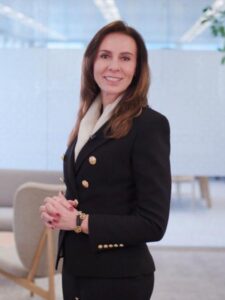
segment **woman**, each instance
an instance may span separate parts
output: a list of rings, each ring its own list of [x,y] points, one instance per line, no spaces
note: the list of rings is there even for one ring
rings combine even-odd
[[[121,21],[116,21],[105,26],[96,34],[88,46],[84,55],[81,94],[81,103],[76,125],[70,136],[69,145],[64,157],[64,178],[67,189],[65,197],[61,194],[52,198],[46,198],[41,209],[41,217],[47,227],[60,229],[58,259],[64,256],[63,269],[63,289],[64,299],[99,300],[125,300],[150,300],[154,283],[154,262],[145,243],[161,240],[167,225],[169,210],[171,182],[169,158],[170,147],[169,138],[169,124],[164,116],[148,107],[147,102],[147,94],[149,86],[149,73],[147,51],[142,38],[138,32]]]

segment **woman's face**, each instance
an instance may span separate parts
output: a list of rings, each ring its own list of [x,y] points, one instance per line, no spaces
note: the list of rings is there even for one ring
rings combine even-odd
[[[135,73],[137,56],[137,48],[135,40],[133,38],[122,33],[109,33],[103,40],[99,47],[94,63],[94,78],[100,89],[102,98],[102,101],[109,103],[113,102],[117,97],[127,89],[131,82]]]

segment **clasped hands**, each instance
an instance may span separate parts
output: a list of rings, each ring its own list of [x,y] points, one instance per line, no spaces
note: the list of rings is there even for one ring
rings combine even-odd
[[[76,200],[67,200],[61,191],[57,196],[51,197],[45,197],[44,202],[40,207],[41,218],[43,221],[46,227],[53,229],[72,230],[76,227],[76,219],[79,212],[77,211],[78,201]],[[81,226],[82,232],[88,234],[88,215],[83,221]]]

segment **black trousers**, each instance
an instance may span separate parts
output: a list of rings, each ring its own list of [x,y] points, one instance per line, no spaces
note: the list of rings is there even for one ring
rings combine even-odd
[[[62,278],[63,292],[64,300],[130,300],[149,300],[151,296],[153,290],[154,282],[154,274],[135,277],[123,278],[104,278],[76,277],[69,273],[64,266],[62,274]]]

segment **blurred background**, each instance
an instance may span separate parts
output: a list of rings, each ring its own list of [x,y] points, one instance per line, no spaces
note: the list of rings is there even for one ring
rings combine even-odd
[[[153,245],[156,261],[159,267],[159,278],[153,299],[181,300],[204,299],[220,300],[225,299],[225,290],[221,283],[225,281],[225,273],[221,267],[225,262],[225,150],[225,63],[223,65],[225,32],[224,27],[225,1],[219,0],[63,0],[0,0],[0,171],[32,171],[62,172],[61,155],[65,152],[68,136],[74,124],[79,103],[80,78],[82,57],[86,46],[95,33],[104,25],[120,18],[139,31],[144,39],[148,50],[152,79],[149,95],[149,105],[167,116],[171,127],[171,162],[173,181],[171,212],[167,233],[162,241]],[[12,286],[3,281],[2,290],[10,294]],[[10,299],[11,295],[6,297],[0,291],[0,299]],[[4,181],[4,172],[0,173],[0,179]],[[197,279],[201,288],[194,287]],[[178,289],[175,297],[174,289]]]
[[[196,30],[187,34],[203,13],[203,9],[212,4],[210,0],[184,0],[98,1],[87,0],[81,1],[69,0],[63,1],[57,0],[0,0],[0,97],[1,105],[0,134],[1,138],[0,157],[0,168],[44,169],[53,170],[61,169],[61,162],[58,158],[65,150],[68,135],[74,123],[79,102],[80,72],[82,56],[86,45],[97,30],[108,22],[121,18],[140,32],[143,36],[149,51],[149,60],[152,73],[152,84],[149,95],[149,104],[163,113],[169,118],[172,129],[172,166],[174,175],[188,174],[224,176],[224,167],[221,161],[225,161],[224,140],[225,111],[224,107],[225,81],[224,69],[220,63],[221,54],[217,51],[224,39],[214,37],[208,27]]]

